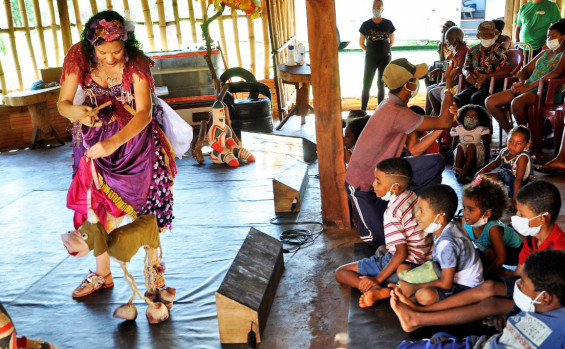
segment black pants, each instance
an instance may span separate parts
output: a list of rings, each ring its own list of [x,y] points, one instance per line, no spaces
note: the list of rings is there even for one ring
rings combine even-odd
[[[377,82],[378,94],[378,103],[380,104],[384,97],[384,85],[382,81],[383,70],[387,66],[391,59],[390,54],[382,55],[376,58],[375,56],[366,54],[365,59],[365,64],[363,82],[363,86],[361,104],[361,109],[366,111],[368,103],[371,88],[375,74],[378,68]]]
[[[489,96],[490,80],[488,80],[478,89],[473,86],[468,87],[462,91],[458,94],[453,97],[458,107],[460,108],[468,104],[475,104],[480,106],[485,107],[485,99]],[[497,83],[495,86],[495,91],[501,90],[502,86],[502,83]]]

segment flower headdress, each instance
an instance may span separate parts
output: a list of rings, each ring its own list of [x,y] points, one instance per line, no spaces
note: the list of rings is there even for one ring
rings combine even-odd
[[[92,22],[87,32],[86,38],[93,46],[98,46],[104,42],[108,42],[117,40],[126,41],[128,38],[128,33],[134,32],[134,28],[132,23],[128,21],[125,21],[125,26],[117,20],[113,20],[108,22],[104,19],[100,19]]]

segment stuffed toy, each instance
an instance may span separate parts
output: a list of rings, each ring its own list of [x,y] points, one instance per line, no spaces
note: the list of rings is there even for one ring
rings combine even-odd
[[[162,289],[157,288],[155,283],[161,283],[160,287],[164,286],[164,279],[160,279],[154,267],[148,267],[156,263],[150,260],[155,251],[159,250],[159,261],[162,257],[162,251],[160,243],[158,226],[155,215],[149,214],[140,216],[133,222],[113,230],[108,234],[101,222],[93,223],[86,220],[78,230],[61,235],[64,244],[70,254],[76,257],[83,257],[94,249],[94,255],[98,256],[107,251],[110,256],[118,261],[124,272],[125,278],[133,292],[133,294],[128,303],[117,308],[114,312],[113,317],[129,320],[135,320],[137,316],[137,310],[133,303],[136,295],[145,300],[148,305],[146,313],[148,321],[152,324],[163,322],[169,317],[169,310],[172,306],[175,295],[175,289],[170,287]],[[126,265],[142,246],[146,250],[144,274],[147,291],[143,296],[139,291],[134,278],[127,270]]]
[[[232,129],[226,123],[226,106],[222,101],[217,99],[212,106],[212,124],[208,131],[208,138],[211,148],[213,149],[210,155],[212,162],[220,164],[225,163],[232,167],[236,167],[240,165],[238,159],[250,162],[256,161],[255,160],[254,156],[247,150],[241,147],[232,137],[233,133]]]

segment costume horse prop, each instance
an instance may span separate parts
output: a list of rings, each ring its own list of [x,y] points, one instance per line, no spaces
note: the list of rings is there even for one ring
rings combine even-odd
[[[162,251],[159,236],[159,231],[155,215],[149,214],[140,216],[133,222],[115,229],[108,233],[101,223],[92,223],[87,221],[77,230],[61,235],[64,244],[70,254],[76,257],[83,257],[93,250],[96,257],[106,252],[113,258],[118,261],[124,272],[125,278],[133,292],[133,294],[128,303],[117,308],[114,312],[113,317],[129,320],[135,320],[137,316],[137,310],[133,302],[136,295],[145,300],[148,305],[146,315],[149,323],[154,324],[167,320],[169,316],[169,310],[172,306],[175,295],[175,288],[158,289],[155,285],[155,281],[159,279],[154,269],[148,266],[152,265],[151,256],[159,249],[159,263],[162,256]],[[146,252],[144,274],[147,291],[144,296],[139,292],[135,279],[127,270],[126,265],[142,246]]]

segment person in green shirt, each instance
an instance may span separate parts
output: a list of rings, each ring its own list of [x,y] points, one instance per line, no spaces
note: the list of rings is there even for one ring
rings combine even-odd
[[[547,30],[551,24],[561,19],[559,8],[556,3],[550,0],[533,0],[526,3],[520,7],[518,14],[515,20],[516,25],[514,38],[519,38],[519,41],[528,43],[532,46],[533,52],[532,58],[536,56],[541,50],[546,40],[546,36]]]

